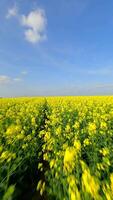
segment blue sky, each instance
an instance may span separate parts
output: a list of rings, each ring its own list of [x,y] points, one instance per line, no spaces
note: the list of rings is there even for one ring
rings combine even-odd
[[[109,95],[113,94],[113,1],[99,0],[30,0],[0,0],[0,96],[25,96],[58,95]]]

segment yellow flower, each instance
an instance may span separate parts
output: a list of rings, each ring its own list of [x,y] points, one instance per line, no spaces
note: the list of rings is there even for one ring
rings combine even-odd
[[[20,140],[24,138],[24,135],[22,134],[18,134],[16,138],[16,139]]]
[[[105,169],[102,163],[97,163],[97,166],[98,170],[104,170]]]
[[[71,129],[69,124],[67,124],[65,130],[66,132],[70,132]]]
[[[41,197],[45,189],[45,181],[44,183],[41,179],[38,183],[37,187],[37,191],[38,189],[40,192]]]
[[[72,162],[74,160],[75,156],[75,149],[72,147],[68,147],[65,152],[64,160],[64,164],[66,162]]]
[[[44,140],[45,142],[49,140],[51,137],[51,133],[47,131],[46,133],[45,131]]]
[[[10,159],[15,159],[16,158],[16,154],[8,151],[4,151],[1,155],[0,158],[0,162],[2,162],[6,160],[8,161],[6,162],[10,162],[12,160]]]
[[[96,124],[94,123],[89,123],[88,128],[89,132],[95,132],[96,130]]]
[[[9,136],[13,135],[11,136],[13,136],[21,132],[21,126],[19,125],[12,125],[9,127],[8,128],[6,132],[6,135]]]
[[[80,125],[79,122],[74,122],[76,123],[72,126],[76,129],[79,129]]]
[[[81,150],[81,144],[79,140],[75,140],[74,143],[74,147],[75,147],[77,152]]]
[[[55,160],[53,158],[50,162],[50,168],[54,168],[53,167],[55,163]]]
[[[0,159],[6,160],[4,159],[7,159],[9,155],[9,152],[7,151],[5,151],[1,154]]]
[[[92,197],[96,200],[100,199],[99,198],[99,194],[98,193],[99,189],[99,185],[95,178],[92,176],[91,175],[89,169],[85,169],[83,172],[82,177],[82,186],[84,193],[85,191],[89,193],[90,193]]]
[[[44,161],[45,160],[48,160],[48,154],[46,152],[43,156]]]
[[[84,140],[84,146],[87,146],[91,144],[90,140],[87,138]]]
[[[44,194],[45,187],[45,183],[44,181],[40,190],[40,194],[42,197],[43,192]]]
[[[62,130],[60,125],[56,130],[56,134],[59,135],[60,135]]]
[[[106,199],[107,200],[112,200],[112,198],[113,200],[112,195],[109,184],[107,182],[103,184],[102,189],[105,195]]]
[[[101,148],[100,153],[104,156],[109,155],[109,149],[106,147],[102,149]]]
[[[76,149],[73,147],[68,147],[65,152],[64,159],[64,169],[68,171],[72,171],[74,167],[75,162],[74,164],[75,160],[76,152]]]
[[[106,129],[107,131],[107,123],[103,121],[102,121],[100,125],[101,130],[102,129]]]
[[[110,176],[110,182],[111,182],[110,186],[112,194],[113,197],[113,173],[111,173]]]
[[[65,142],[63,145],[63,150],[65,150],[68,146],[67,142],[66,144]]]
[[[69,186],[69,190],[70,200],[81,200],[80,193],[76,184],[76,180],[75,177],[76,176],[70,175],[67,179]]]
[[[36,120],[34,116],[31,120],[31,123],[34,125],[36,122]]]
[[[69,190],[70,198],[70,200],[77,200],[75,192],[73,190]]]

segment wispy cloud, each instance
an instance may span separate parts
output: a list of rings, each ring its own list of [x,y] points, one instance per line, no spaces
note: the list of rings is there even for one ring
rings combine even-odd
[[[20,77],[13,77],[15,78],[5,75],[0,75],[0,86],[3,85],[8,85],[12,83],[19,82],[23,81],[24,80]]]
[[[9,19],[9,18],[17,16],[18,12],[17,6],[15,4],[13,7],[9,8],[7,13],[6,18]]]
[[[17,82],[21,82],[22,80],[23,79],[16,77],[18,78],[14,78],[13,81]]]
[[[22,71],[21,74],[23,75],[27,75],[29,73],[26,71]]]
[[[9,76],[4,75],[0,75],[0,85],[7,84],[11,82],[11,80]]]
[[[35,10],[30,12],[27,16],[23,15],[22,14],[21,21],[21,25],[25,27],[25,31],[24,32],[26,40],[32,43],[36,43],[46,39],[45,29],[46,27],[47,20],[45,16],[45,11],[42,9],[37,9]]]

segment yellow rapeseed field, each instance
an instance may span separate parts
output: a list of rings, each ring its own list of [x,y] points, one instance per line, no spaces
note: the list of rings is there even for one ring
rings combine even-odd
[[[59,97],[19,98],[0,99],[0,199],[7,200],[12,199],[20,199],[24,194],[24,199],[32,199],[63,200],[113,200],[113,96],[94,96],[84,97]]]

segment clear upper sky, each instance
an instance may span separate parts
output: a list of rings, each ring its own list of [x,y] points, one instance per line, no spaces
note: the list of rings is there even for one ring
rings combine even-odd
[[[105,1],[107,0],[9,0],[0,0],[0,96],[27,96],[50,95],[96,95],[113,94],[113,0]]]

